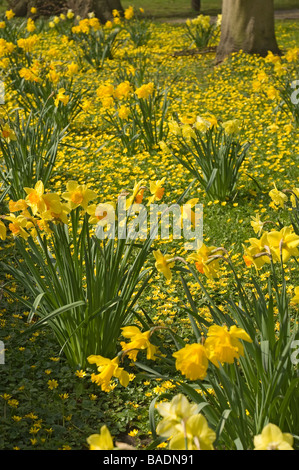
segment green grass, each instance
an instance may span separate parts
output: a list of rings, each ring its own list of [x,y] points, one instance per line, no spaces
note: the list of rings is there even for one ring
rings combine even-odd
[[[137,9],[139,8],[143,8],[148,16],[159,17],[184,17],[197,15],[197,12],[191,9],[191,1],[189,0],[122,0],[123,7],[126,8],[131,5]],[[201,12],[207,14],[216,14],[221,12],[221,0],[202,0],[202,5]],[[275,0],[274,4],[276,9],[293,9],[298,8],[298,0]]]

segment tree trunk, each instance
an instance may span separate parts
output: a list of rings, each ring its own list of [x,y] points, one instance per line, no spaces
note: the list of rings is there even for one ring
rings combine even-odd
[[[112,12],[114,9],[118,10],[123,15],[123,8],[121,4],[120,0],[67,0],[68,8],[72,9],[75,14],[85,18],[90,12],[94,12],[96,17],[103,23],[113,18]]]
[[[271,51],[275,54],[280,54],[275,35],[274,8],[274,0],[223,0],[222,13],[222,19],[220,43],[217,49],[216,59],[216,63],[223,61],[223,59],[232,53],[242,50],[247,53],[254,54],[258,54],[264,57]]]
[[[191,0],[191,8],[196,11],[199,12],[200,12],[201,6],[201,0]]]

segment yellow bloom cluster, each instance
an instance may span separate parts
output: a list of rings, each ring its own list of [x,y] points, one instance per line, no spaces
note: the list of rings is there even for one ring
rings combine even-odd
[[[72,31],[74,34],[78,34],[82,33],[85,34],[89,34],[91,30],[96,31],[98,31],[101,27],[101,25],[97,17],[93,17],[91,18],[86,18],[79,21],[79,24],[72,27]]]
[[[243,345],[240,340],[252,343],[252,340],[243,328],[239,328],[234,325],[229,329],[225,326],[211,325],[208,330],[207,337],[202,344],[196,343],[192,344],[188,344],[183,348],[173,354],[176,360],[176,368],[187,378],[191,380],[202,380],[206,377],[209,361],[217,367],[221,364],[227,363],[232,364],[235,360],[244,355]]]
[[[247,247],[243,245],[244,249],[244,260],[247,266],[253,265],[258,269],[262,268],[265,264],[271,264],[271,258],[273,262],[279,262],[281,259],[284,264],[292,257],[299,257],[299,237],[293,230],[292,226],[287,227],[283,227],[280,231],[276,230],[263,233],[260,239],[254,238],[250,238],[249,241],[250,245]]]

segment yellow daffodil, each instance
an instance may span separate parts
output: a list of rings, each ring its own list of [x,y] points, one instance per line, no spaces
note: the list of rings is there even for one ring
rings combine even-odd
[[[191,416],[182,424],[176,427],[176,431],[173,436],[170,440],[169,445],[169,450],[214,450],[213,444],[216,439],[216,434],[208,425],[206,418],[201,414],[197,414],[192,416]]]
[[[142,333],[138,327],[134,326],[122,327],[122,334],[125,338],[129,338],[131,340],[129,343],[121,342],[122,350],[128,350],[127,354],[130,359],[136,361],[137,357],[138,351],[146,349],[147,351],[147,359],[151,360],[155,360],[155,356],[158,352],[158,348],[155,345],[151,344],[149,340],[152,332],[149,330]]]
[[[7,239],[6,238],[6,234],[7,232],[5,224],[0,220],[0,238],[3,240]]]
[[[156,201],[160,201],[163,197],[165,190],[165,188],[163,187],[166,178],[165,177],[160,180],[150,182],[150,191],[152,196],[149,199],[148,205],[149,203],[149,205],[155,202]]]
[[[151,82],[147,84],[145,84],[135,90],[135,92],[138,98],[141,99],[145,99],[149,98],[152,94],[154,90],[154,84]]]
[[[167,280],[171,280],[172,277],[171,268],[174,267],[175,262],[171,260],[174,258],[170,255],[163,255],[160,250],[153,251],[153,253],[156,260],[155,265],[157,271],[161,273],[165,276]]]
[[[113,440],[109,431],[106,425],[103,425],[100,430],[100,434],[94,434],[90,435],[87,439],[87,442],[89,446],[89,450],[112,450],[114,449]]]
[[[85,210],[87,210],[88,204],[91,201],[97,198],[97,193],[91,190],[85,185],[80,185],[75,181],[69,181],[67,184],[67,191],[62,194],[63,198],[68,201],[71,209],[74,209],[80,206]]]
[[[7,10],[5,14],[5,15],[7,19],[8,20],[12,19],[15,15],[15,14],[12,9],[8,10]]]
[[[92,374],[91,377],[92,382],[93,382],[100,386],[103,391],[106,391],[109,387],[109,383],[113,377],[118,378],[121,384],[125,387],[128,385],[130,379],[129,375],[123,368],[119,367],[119,358],[117,357],[111,360],[103,357],[99,355],[90,355],[87,359],[90,364],[96,364],[98,370],[101,374]]]
[[[128,20],[132,19],[134,16],[134,8],[131,6],[126,9],[125,9],[124,13],[124,17]]]
[[[279,427],[271,423],[269,423],[263,428],[262,433],[254,437],[254,450],[294,450],[292,446],[293,446],[293,436],[288,433],[283,433],[279,428]]]
[[[250,223],[255,233],[259,235],[257,236],[260,236],[264,226],[264,224],[261,220],[259,214],[258,214],[254,217],[253,215],[251,218],[251,223]]]
[[[88,207],[86,212],[90,215],[89,222],[89,223],[93,225],[97,224],[102,226],[107,225],[109,225],[115,221],[115,205],[112,201],[111,203],[107,203],[93,204]]]
[[[255,265],[256,269],[260,269],[266,264],[270,264],[271,262],[270,258],[270,254],[265,254],[261,256],[262,253],[266,253],[269,249],[268,239],[267,237],[269,233],[265,232],[260,239],[254,238],[249,239],[250,246],[248,247],[243,245],[244,253],[243,259],[248,267]]]
[[[62,102],[64,105],[65,107],[68,103],[70,98],[70,96],[65,94],[66,90],[64,88],[60,88],[58,92],[54,101],[56,107],[58,107],[60,102]]]
[[[190,255],[187,259],[187,261],[195,262],[195,266],[198,271],[202,274],[206,275],[210,279],[218,277],[218,272],[220,268],[219,264],[219,260],[211,258],[213,256],[213,252],[217,248],[214,246],[208,247],[203,243],[200,248]],[[214,254],[217,255],[217,253]]]
[[[38,181],[35,185],[35,187],[33,188],[29,188],[25,187],[24,189],[27,195],[26,199],[25,200],[26,203],[31,209],[34,216],[37,212],[42,213],[47,210],[47,207],[43,197],[44,195],[44,185],[42,181]]]
[[[12,140],[14,141],[16,140],[16,136],[14,130],[10,128],[8,124],[5,124],[1,129],[1,135],[3,138],[9,142]]]
[[[229,120],[225,122],[222,123],[222,126],[226,134],[230,135],[235,134],[237,134],[240,130],[240,125],[238,120],[234,119],[235,120]]]
[[[295,296],[291,299],[291,303],[294,304],[299,304],[299,286],[296,286],[294,292],[295,292]]]
[[[287,195],[281,191],[278,190],[275,184],[274,185],[274,189],[272,189],[269,193],[269,195],[271,198],[275,207],[281,207],[283,208],[288,199]]]
[[[144,181],[142,180],[141,182],[135,183],[132,194],[126,201],[126,210],[127,210],[134,204],[141,204],[143,199],[144,191],[145,190]]]
[[[30,18],[28,18],[27,23],[27,30],[28,32],[32,32],[35,31],[36,27],[34,21]]]
[[[180,426],[181,422],[186,420],[190,417],[197,414],[198,407],[195,403],[190,403],[186,397],[182,394],[178,394],[169,402],[161,402],[156,405],[157,412],[164,418],[158,423],[156,431],[160,435],[166,437],[172,436],[175,432],[178,426]]]
[[[182,374],[187,378],[191,380],[204,379],[206,375],[208,367],[208,356],[205,347],[201,344],[196,343],[192,344],[188,344],[183,348],[173,354],[176,359],[176,369],[181,371]]]
[[[29,237],[29,233],[24,229],[26,229],[32,226],[32,223],[28,221],[29,220],[22,215],[17,216],[17,217],[13,214],[8,215],[10,216],[5,216],[5,220],[6,219],[10,222],[9,224],[9,228],[12,233],[15,237],[19,236],[22,238],[26,239]]]
[[[226,326],[211,325],[209,328],[204,345],[209,359],[215,366],[219,367],[219,363],[233,363],[235,358],[237,359],[241,356],[244,356],[244,349],[241,340],[251,343],[252,341],[248,334],[245,331],[245,330],[234,325],[230,327],[230,331],[227,326]]]
[[[125,81],[123,82],[122,82],[118,85],[117,86],[113,92],[115,97],[115,98],[119,99],[128,98],[129,95],[133,92],[133,88],[129,81]]]
[[[297,257],[299,256],[299,236],[294,232],[292,226],[284,227],[279,231],[274,231],[268,232],[267,237],[268,242],[274,261],[279,261],[282,256],[282,262],[286,263],[292,256]]]

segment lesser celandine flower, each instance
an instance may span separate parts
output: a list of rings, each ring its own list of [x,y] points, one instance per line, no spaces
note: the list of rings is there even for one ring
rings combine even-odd
[[[294,450],[292,446],[293,446],[293,437],[291,434],[282,432],[279,427],[271,423],[269,423],[263,428],[262,433],[254,437],[254,450]]]
[[[147,351],[147,359],[155,360],[155,356],[159,349],[154,345],[150,343],[149,339],[152,333],[151,330],[142,333],[138,327],[134,326],[122,327],[122,334],[125,338],[129,338],[131,340],[129,343],[121,342],[122,350],[128,350],[127,354],[130,359],[136,361],[137,357],[138,351],[146,349]]]
[[[155,265],[157,271],[161,273],[165,276],[167,280],[171,280],[172,276],[171,269],[174,265],[173,257],[170,255],[163,255],[160,250],[153,251],[153,253],[156,260]]]
[[[202,380],[206,377],[208,366],[208,356],[205,347],[201,344],[196,343],[192,344],[188,344],[183,348],[173,354],[176,359],[176,369],[181,371],[182,374],[187,378],[191,380]]]
[[[241,356],[244,356],[244,349],[241,340],[251,343],[252,339],[248,335],[245,330],[234,325],[229,328],[227,326],[211,325],[209,328],[204,345],[207,353],[208,359],[217,367],[219,367],[219,363],[232,363]]]

